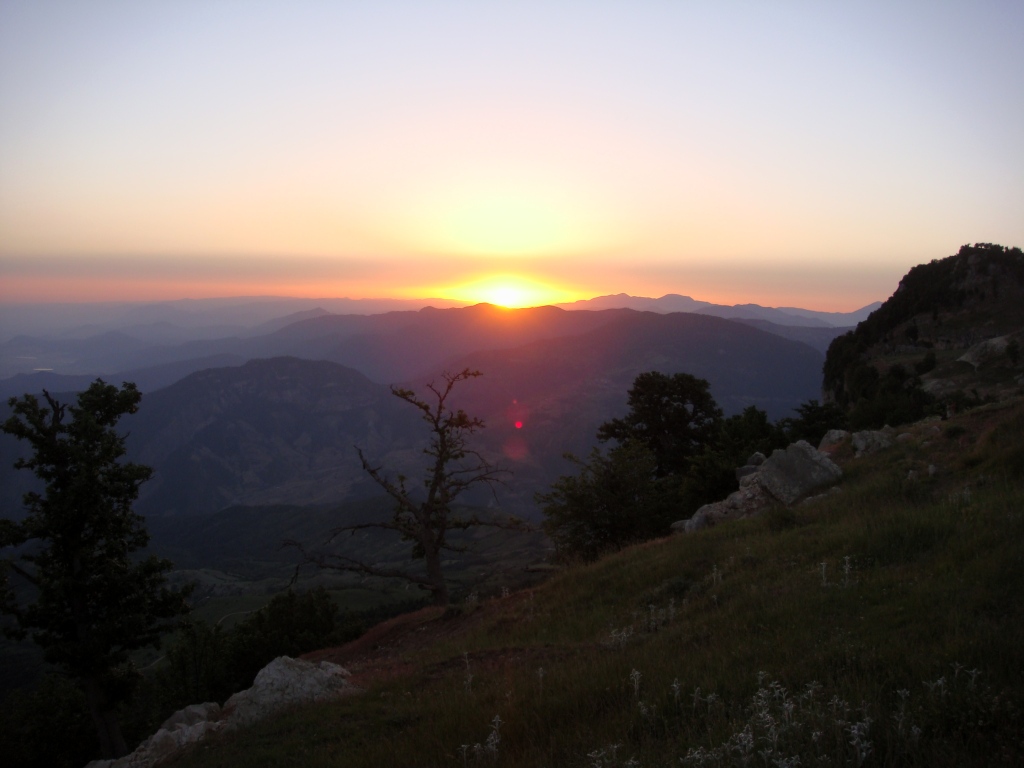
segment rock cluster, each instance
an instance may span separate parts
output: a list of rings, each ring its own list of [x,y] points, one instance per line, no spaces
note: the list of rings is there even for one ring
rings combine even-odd
[[[885,426],[882,430],[872,431],[862,431],[853,433],[852,440],[856,458],[871,454],[890,448],[894,443],[896,433],[891,427]]]
[[[740,481],[740,488],[724,500],[702,506],[690,519],[672,524],[672,529],[677,532],[692,532],[727,521],[758,515],[777,503],[791,505],[809,496],[815,491],[837,482],[842,476],[842,470],[825,454],[804,441],[799,441],[784,449],[776,449],[767,460],[762,454],[753,454],[746,465],[736,471]]]
[[[223,708],[213,702],[191,705],[175,713],[163,723],[155,734],[144,742],[132,753],[116,760],[99,760],[90,762],[85,768],[151,768],[212,733],[251,725],[283,709],[300,704],[323,701],[362,691],[348,682],[349,673],[340,666],[327,662],[316,664],[283,656],[274,660],[258,673],[252,687],[229,698]]]

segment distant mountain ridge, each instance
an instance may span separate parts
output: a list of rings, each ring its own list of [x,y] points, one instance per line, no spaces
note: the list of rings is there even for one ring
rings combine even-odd
[[[838,327],[852,327],[869,316],[883,302],[875,302],[852,312],[827,312],[791,307],[770,308],[755,304],[720,305],[677,294],[667,294],[659,298],[637,297],[621,293],[568,303],[557,304],[561,308],[571,310],[591,310],[625,308],[662,313],[683,312],[711,315],[728,319],[764,320],[783,326]]]
[[[597,425],[626,411],[627,390],[636,376],[643,371],[686,372],[708,379],[714,396],[729,414],[755,404],[777,418],[818,394],[823,356],[811,347],[731,320],[685,313],[661,314],[621,310],[573,313],[551,307],[513,311],[482,305],[469,309],[410,312],[421,324],[403,325],[407,317],[386,319],[395,326],[387,333],[340,336],[329,326],[345,318],[327,315],[284,328],[281,348],[306,349],[298,341],[315,341],[319,350],[334,350],[336,360],[277,357],[199,371],[157,391],[145,392],[140,412],[124,420],[132,458],[155,467],[155,478],[144,487],[138,508],[148,514],[190,514],[211,512],[233,504],[302,504],[338,502],[376,492],[357,462],[354,446],[364,447],[370,460],[415,479],[425,436],[416,411],[392,396],[387,386],[337,358],[405,367],[420,374],[391,380],[420,390],[445,370],[480,369],[485,375],[460,388],[454,403],[488,423],[476,442],[493,461],[513,467],[516,478],[503,502],[519,513],[533,509],[533,494],[569,468],[560,457],[566,449],[585,454],[593,444]],[[27,479],[10,469],[20,447],[11,439],[0,435],[0,502],[15,511]],[[486,494],[472,503],[488,503]]]

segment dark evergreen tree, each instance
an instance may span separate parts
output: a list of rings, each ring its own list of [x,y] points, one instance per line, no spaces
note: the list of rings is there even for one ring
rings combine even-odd
[[[603,554],[646,539],[667,534],[671,523],[678,518],[678,511],[671,502],[673,483],[655,477],[657,463],[649,448],[637,442],[627,442],[613,448],[605,455],[595,448],[586,461],[566,455],[578,468],[578,474],[559,477],[549,492],[536,495],[545,517],[544,529],[553,541],[558,558],[565,560],[580,559],[590,561]]]
[[[28,515],[22,521],[0,520],[0,547],[5,550],[1,610],[15,618],[17,626],[8,632],[21,638],[28,634],[44,651],[45,659],[76,679],[85,695],[104,757],[115,757],[128,752],[114,709],[130,694],[138,678],[129,661],[129,652],[147,646],[159,646],[161,636],[187,608],[184,592],[167,588],[164,578],[172,563],[155,557],[139,558],[135,554],[149,542],[142,518],[131,510],[141,484],[151,476],[151,468],[124,460],[125,440],[114,428],[122,415],[136,412],[141,395],[130,382],[120,389],[98,380],[77,396],[77,405],[64,405],[44,391],[44,404],[31,394],[8,401],[14,413],[2,426],[3,431],[31,444],[31,457],[19,459],[14,467],[31,470],[44,483],[43,493],[31,492],[23,496]],[[9,579],[12,575],[27,584],[16,593]]]
[[[615,440],[621,445],[631,441],[646,445],[656,460],[656,476],[661,477],[685,473],[691,458],[716,440],[723,413],[710,393],[708,381],[683,373],[668,375],[653,371],[638,375],[628,393],[629,412],[624,418],[614,419],[600,426],[597,437],[600,441]]]

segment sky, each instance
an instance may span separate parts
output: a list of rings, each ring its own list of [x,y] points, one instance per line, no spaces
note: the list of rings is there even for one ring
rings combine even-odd
[[[978,241],[1024,246],[1024,2],[966,2],[686,2],[364,0],[360,2],[0,0],[0,302],[142,300],[244,295],[451,298],[513,304],[567,301],[618,292],[649,296],[678,293],[709,301],[848,311],[889,296],[907,269]]]

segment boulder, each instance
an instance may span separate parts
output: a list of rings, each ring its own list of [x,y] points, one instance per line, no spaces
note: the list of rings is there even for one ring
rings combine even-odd
[[[893,438],[889,431],[883,430],[879,431],[862,431],[853,433],[852,439],[856,457],[872,454],[888,448],[893,445]]]
[[[316,664],[283,656],[274,660],[258,673],[252,687],[229,698],[223,709],[228,728],[232,729],[252,724],[278,711],[299,704],[324,701],[362,691],[348,682],[349,673],[340,666],[327,662]]]
[[[765,462],[766,458],[764,454],[760,452],[755,452],[747,459],[746,464],[755,467],[759,466]]]
[[[672,526],[672,531],[689,533],[729,521],[759,514],[767,509],[775,502],[758,483],[751,483],[743,486],[737,491],[729,495],[725,500],[705,505],[699,508],[690,519],[676,522]]]
[[[218,720],[221,710],[217,703],[209,702],[202,704],[191,705],[171,715],[152,736],[143,742],[130,754],[115,760],[102,760],[90,762],[85,768],[146,768],[155,765],[178,752],[185,747],[224,727],[224,723]]]
[[[971,365],[977,370],[996,361],[1002,362],[1007,356],[1007,349],[1013,338],[1013,334],[989,339],[972,346],[965,354],[958,358],[958,362],[963,362]]]
[[[171,715],[154,735],[145,741],[132,753],[116,760],[99,760],[90,762],[85,768],[149,768],[162,762],[187,746],[201,740],[211,733],[250,725],[281,710],[298,704],[323,701],[362,692],[348,681],[349,673],[340,666],[327,662],[316,664],[283,656],[277,658],[258,673],[252,687],[229,698],[223,709],[215,702],[191,705]]]
[[[850,433],[848,431],[839,429],[828,430],[821,440],[818,447],[819,451],[826,454],[831,454],[848,438]]]
[[[807,442],[802,440],[792,444],[784,450],[780,449],[775,450],[770,458],[758,469],[758,483],[773,497],[784,504],[791,505],[816,490],[838,481],[842,476],[842,470],[823,453],[817,450]]]
[[[774,451],[771,457],[764,460],[750,472],[745,472],[739,477],[740,488],[723,500],[700,507],[690,519],[676,522],[671,527],[674,532],[692,532],[728,521],[761,514],[773,505],[779,503],[791,505],[842,478],[842,470],[823,453],[804,441],[798,441],[787,448]],[[749,464],[743,470],[753,466]]]
[[[735,476],[738,481],[747,476],[755,473],[760,465],[767,459],[761,452],[756,452],[747,459],[746,465],[735,469]]]

